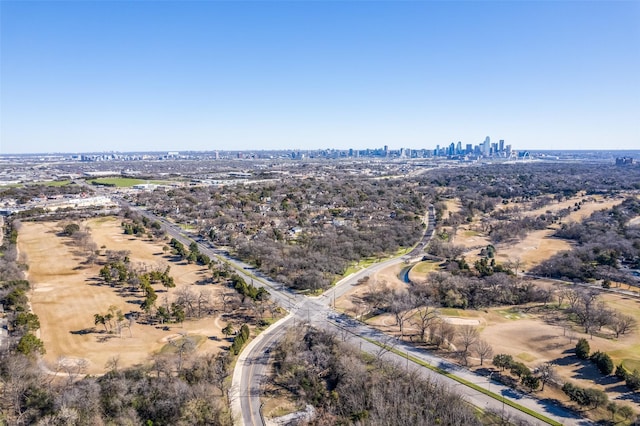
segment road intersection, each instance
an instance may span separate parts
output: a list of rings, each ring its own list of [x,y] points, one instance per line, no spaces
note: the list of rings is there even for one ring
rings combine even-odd
[[[415,250],[408,255],[382,261],[342,279],[332,288],[317,297],[309,297],[293,292],[282,284],[260,274],[251,266],[231,257],[225,252],[214,248],[196,238],[200,251],[227,263],[246,281],[258,287],[266,287],[273,300],[290,312],[287,316],[273,324],[248,344],[239,356],[233,375],[229,396],[235,423],[239,425],[264,425],[261,410],[261,387],[268,374],[270,349],[295,323],[347,333],[351,342],[360,346],[361,350],[387,359],[413,369],[464,396],[469,403],[484,410],[489,409],[509,419],[522,419],[533,425],[550,424],[512,406],[519,405],[562,425],[587,425],[592,424],[589,420],[578,417],[575,413],[546,401],[541,401],[451,363],[424,350],[416,348],[404,342],[398,341],[371,327],[334,311],[331,306],[334,301],[350,291],[360,279],[388,267],[409,261],[417,254]],[[188,246],[193,236],[186,235],[178,226],[145,210],[135,209],[145,216],[160,222],[168,235]],[[418,246],[424,248],[433,228],[430,224]],[[449,373],[444,375],[425,367],[424,364],[436,367]],[[488,389],[493,396],[478,391],[478,388]]]

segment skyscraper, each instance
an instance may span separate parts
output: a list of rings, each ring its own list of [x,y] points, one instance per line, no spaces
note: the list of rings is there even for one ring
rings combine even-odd
[[[485,140],[482,147],[482,154],[485,156],[489,156],[490,152],[490,137],[488,136],[486,136]]]

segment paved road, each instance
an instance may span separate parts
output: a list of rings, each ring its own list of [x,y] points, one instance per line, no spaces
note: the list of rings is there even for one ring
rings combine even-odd
[[[333,311],[331,306],[335,299],[349,291],[363,277],[395,264],[405,262],[405,258],[388,259],[347,277],[318,297],[307,297],[291,292],[283,285],[258,274],[252,267],[232,258],[199,241],[199,247],[202,253],[225,260],[248,282],[268,288],[272,299],[291,312],[288,316],[274,324],[254,339],[240,354],[233,376],[230,397],[236,425],[264,425],[261,415],[260,389],[267,372],[269,353],[268,349],[278,341],[290,326],[296,323],[307,323],[316,327],[348,333],[352,342],[359,345],[363,351],[403,363],[409,368],[418,370],[425,376],[449,386],[477,407],[501,412],[510,419],[519,418],[527,421],[533,425],[544,425],[541,421],[503,403],[502,399],[496,399],[485,395],[454,380],[421,366],[409,358],[414,357],[449,371],[455,375],[553,419],[565,425],[590,425],[589,421],[578,417],[570,411],[544,401],[540,401],[450,363],[425,351],[395,340],[368,326]],[[168,234],[188,246],[192,240],[177,226],[144,210],[139,210],[142,214],[161,223]],[[405,357],[380,348],[366,339],[385,343],[404,353]]]

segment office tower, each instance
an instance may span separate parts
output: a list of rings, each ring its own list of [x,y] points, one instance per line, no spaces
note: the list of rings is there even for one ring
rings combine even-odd
[[[471,154],[473,152],[473,148],[472,144],[466,144],[466,148],[465,153],[467,154]]]
[[[486,156],[488,156],[490,153],[490,138],[491,137],[487,136],[482,146],[482,154]]]
[[[502,140],[499,140],[499,152],[503,153],[505,148],[504,144],[504,140],[500,139]]]

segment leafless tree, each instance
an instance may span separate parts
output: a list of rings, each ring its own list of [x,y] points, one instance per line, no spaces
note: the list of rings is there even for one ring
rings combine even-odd
[[[438,311],[436,308],[429,306],[426,306],[419,308],[415,315],[411,319],[411,323],[419,329],[421,341],[424,342],[425,340],[427,331],[429,330],[431,325],[438,317]]]
[[[482,367],[484,359],[490,359],[493,354],[493,350],[491,345],[486,341],[481,339],[476,342],[474,348],[476,353],[480,359],[480,364]]]
[[[435,333],[431,333],[434,337],[434,342],[437,346],[441,347],[446,344],[448,347],[451,343],[455,334],[455,328],[449,323],[441,319],[439,319],[434,325]]]
[[[621,335],[623,335],[634,330],[637,326],[637,321],[631,316],[619,313],[616,313],[613,317],[610,325],[615,334],[617,339]]]
[[[208,290],[201,290],[198,295],[196,303],[197,305],[197,318],[201,318],[204,312],[209,309],[210,305],[211,295]]]
[[[196,346],[195,341],[189,336],[185,333],[183,333],[180,338],[174,339],[169,341],[170,344],[176,348],[177,353],[176,368],[179,373],[182,371],[183,363],[186,356],[195,350]]]
[[[459,338],[458,340],[459,344],[458,351],[463,362],[466,366],[468,363],[468,357],[470,348],[477,342],[479,338],[479,334],[477,330],[474,326],[468,325],[464,325],[459,328],[458,333]]]
[[[557,373],[553,364],[549,362],[547,362],[538,366],[537,370],[538,370],[539,377],[542,384],[541,392],[543,391],[546,383],[554,381],[558,379]]]
[[[401,337],[400,335],[401,340],[404,336],[404,323],[411,316],[411,311],[415,306],[415,300],[409,292],[404,290],[393,291],[389,309],[393,314],[397,325],[399,326]]]
[[[120,363],[120,356],[118,355],[114,355],[108,359],[105,366],[108,370],[113,372],[117,374]]]

